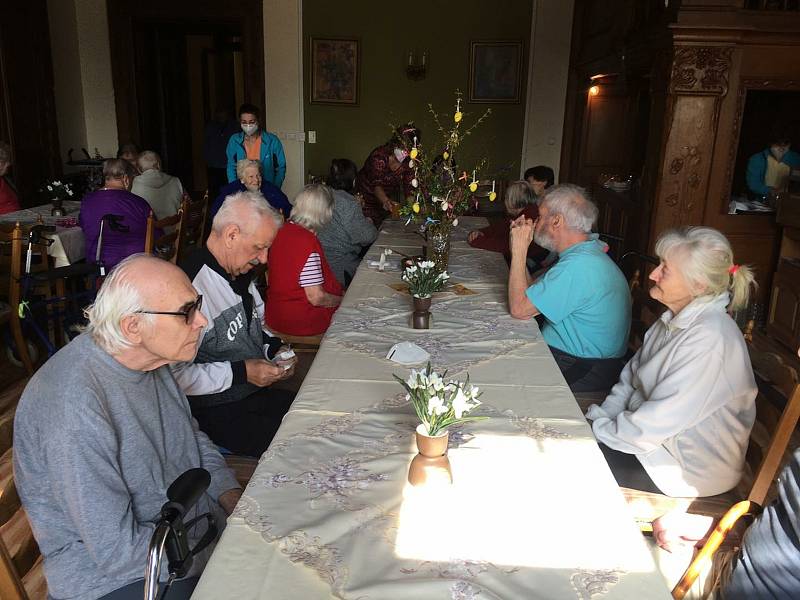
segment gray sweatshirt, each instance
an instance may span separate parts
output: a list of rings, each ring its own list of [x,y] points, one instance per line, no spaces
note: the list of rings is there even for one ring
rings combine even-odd
[[[324,251],[325,257],[341,285],[345,285],[345,271],[351,278],[354,274],[361,260],[359,255],[364,247],[373,243],[377,236],[377,231],[373,223],[365,218],[361,208],[353,196],[342,190],[334,190],[334,208],[332,220],[317,234]]]
[[[41,550],[50,596],[59,599],[94,599],[143,578],[149,541],[169,484],[190,467],[203,467],[211,473],[211,486],[184,520],[212,510],[222,530],[226,516],[216,501],[223,492],[240,486],[217,449],[193,420],[186,400],[166,366],[146,373],[126,368],[98,346],[88,334],[81,335],[51,358],[32,378],[22,395],[15,418],[14,443],[14,462],[16,485]],[[196,557],[191,575],[201,572],[211,549]],[[192,547],[204,531],[204,527],[189,536]]]

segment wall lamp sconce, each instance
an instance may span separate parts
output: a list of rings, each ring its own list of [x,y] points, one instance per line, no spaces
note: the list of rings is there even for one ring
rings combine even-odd
[[[428,55],[427,51],[423,51],[420,58],[415,50],[409,50],[407,56],[406,74],[408,78],[415,81],[423,79],[426,77]]]
[[[596,96],[598,95],[600,91],[600,87],[597,85],[592,85],[589,89],[588,91],[590,96]]]

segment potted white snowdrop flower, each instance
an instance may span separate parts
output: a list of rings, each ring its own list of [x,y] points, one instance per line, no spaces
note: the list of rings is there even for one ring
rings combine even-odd
[[[416,329],[428,329],[430,324],[430,307],[432,294],[443,289],[449,277],[446,271],[439,271],[433,261],[425,260],[407,267],[402,274],[402,279],[409,285],[409,294],[413,297],[414,311],[412,317],[412,327]]]
[[[452,482],[452,474],[447,453],[449,437],[448,427],[469,421],[479,420],[486,417],[469,416],[469,413],[481,404],[479,397],[481,393],[478,387],[471,384],[468,375],[465,382],[451,380],[445,381],[446,372],[441,376],[428,364],[424,370],[413,370],[406,381],[394,374],[395,379],[403,386],[420,422],[416,430],[416,441],[419,452],[412,461],[409,469],[408,480],[414,486],[433,480]]]

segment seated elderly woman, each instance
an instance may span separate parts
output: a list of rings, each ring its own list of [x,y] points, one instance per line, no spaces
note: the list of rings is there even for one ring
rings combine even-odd
[[[661,264],[649,275],[654,284],[649,294],[669,308],[647,331],[642,347],[625,366],[618,381],[602,404],[590,406],[586,416],[620,486],[680,497],[703,497],[723,493],[735,487],[740,479],[751,428],[755,419],[756,386],[744,338],[727,311],[745,306],[754,277],[749,267],[734,264],[732,248],[722,233],[707,227],[693,227],[664,233],[655,245]]]
[[[20,210],[20,205],[16,190],[12,183],[7,178],[8,172],[12,164],[12,154],[10,145],[4,141],[0,141],[0,215]]]
[[[101,220],[105,220],[100,257],[106,268],[110,269],[127,257],[144,250],[148,217],[152,210],[146,200],[130,191],[137,173],[131,163],[123,159],[107,159],[103,165],[104,187],[88,194],[83,198],[79,215],[79,223],[85,235],[87,260],[93,261],[97,255],[96,250],[100,240]],[[118,226],[109,226],[108,214],[117,217]]]
[[[365,251],[377,237],[377,229],[370,219],[364,217],[360,202],[352,195],[357,169],[355,163],[347,159],[334,159],[331,163],[328,184],[333,189],[334,207],[332,220],[319,232],[318,236],[330,266],[340,283],[346,287],[352,278]]]
[[[210,208],[209,220],[212,220],[227,197],[238,192],[247,191],[259,192],[264,196],[271,206],[283,214],[285,218],[289,217],[292,207],[286,195],[277,187],[262,177],[262,164],[259,160],[241,159],[236,164],[236,171],[237,179],[220,188],[219,194]]]
[[[529,185],[524,181],[516,181],[507,186],[504,199],[507,218],[493,222],[487,227],[469,232],[467,240],[470,246],[487,250],[503,253],[508,263],[511,259],[509,240],[509,232],[511,224],[514,220],[523,215],[527,218],[535,221],[539,215],[537,198]],[[528,259],[538,262],[548,255],[549,251],[534,243],[528,249]]]
[[[341,301],[342,289],[328,263],[316,234],[332,219],[334,207],[333,195],[328,187],[320,184],[308,185],[296,196],[290,219],[278,232],[270,249],[268,260],[269,284],[266,295],[265,321],[268,328],[281,333],[293,335],[317,335],[326,331],[333,315]]]

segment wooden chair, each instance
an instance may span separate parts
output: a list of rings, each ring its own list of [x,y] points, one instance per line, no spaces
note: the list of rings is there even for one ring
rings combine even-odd
[[[47,588],[40,551],[32,533],[30,525],[17,493],[13,476],[13,452],[11,445],[13,430],[13,421],[16,403],[0,415],[0,597],[4,600],[39,600],[47,597]]]
[[[21,300],[21,290],[20,283],[26,259],[28,236],[30,228],[24,228],[18,223],[13,226],[5,224],[0,224],[0,294],[7,299],[8,307],[0,311],[0,324],[8,323],[20,359],[29,375],[34,371],[33,361],[28,350],[28,341],[22,330],[22,324],[19,314],[18,307]],[[46,246],[34,243],[31,247],[31,272],[43,272],[49,269]],[[50,293],[48,288],[45,293]]]
[[[629,353],[634,354],[643,343],[644,335],[649,328],[660,316],[667,307],[650,297],[646,282],[650,272],[660,262],[657,258],[637,252],[631,251],[621,256],[617,263],[620,268],[628,278],[632,304],[632,311],[631,328],[629,338]]]
[[[180,233],[178,240],[177,258],[180,262],[187,252],[195,248],[202,248],[205,242],[205,231],[209,201],[209,193],[206,189],[204,194],[200,200],[195,201],[186,196],[182,204],[183,216]]]
[[[701,549],[696,555],[672,591],[672,597],[676,600],[682,600],[690,590],[701,573],[710,567],[714,555],[725,541],[728,535],[744,516],[752,513],[757,505],[749,500],[742,500],[729,509],[716,525]]]
[[[183,220],[183,212],[184,206],[182,204],[177,213],[164,218],[157,220],[152,210],[148,216],[146,232],[144,252],[147,254],[152,254],[176,264],[178,257],[178,241],[180,237],[181,228]],[[167,232],[156,238],[156,230]]]
[[[272,335],[279,337],[285,342],[291,344],[296,353],[316,353],[318,350],[324,334],[321,334],[313,336],[301,336],[283,333],[271,329]]]

